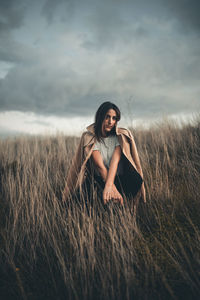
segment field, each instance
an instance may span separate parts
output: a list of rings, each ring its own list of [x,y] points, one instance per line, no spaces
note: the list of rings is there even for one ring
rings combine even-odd
[[[51,137],[17,137],[0,141],[0,257],[1,264],[0,273],[0,299],[149,299],[200,299],[200,120],[196,119],[193,123],[179,127],[176,123],[165,121],[147,130],[138,128],[133,131],[143,169],[147,195],[147,203],[139,203],[136,221],[131,213],[127,204],[122,210],[112,205],[105,211],[98,206],[100,199],[95,199],[96,206],[89,215],[84,207],[77,200],[64,205],[61,200],[61,193],[64,187],[67,171],[79,139],[62,135]]]

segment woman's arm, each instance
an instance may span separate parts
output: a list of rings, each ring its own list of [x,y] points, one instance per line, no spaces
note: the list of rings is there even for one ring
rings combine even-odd
[[[104,164],[103,159],[100,152],[98,150],[94,150],[92,153],[92,157],[96,167],[98,170],[104,182],[106,182],[107,174],[108,173],[107,169]]]
[[[120,146],[116,146],[111,159],[110,165],[107,176],[105,186],[103,193],[103,199],[105,203],[112,199],[113,195],[112,190],[114,193],[114,198],[117,197],[121,203],[122,205],[123,203],[123,199],[121,195],[114,184],[114,182],[118,166],[121,156],[121,148]]]
[[[121,148],[120,146],[116,146],[112,156],[109,169],[108,174],[106,180],[106,186],[112,186],[114,182],[118,166],[119,160],[120,162],[121,154]]]
[[[123,203],[123,200],[121,195],[118,191],[114,183],[114,181],[118,165],[121,155],[121,150],[120,146],[117,146],[114,151],[111,161],[109,171],[107,169],[104,164],[102,157],[99,151],[98,150],[94,150],[92,154],[92,157],[95,164],[101,176],[105,183],[105,187],[103,193],[103,200],[105,204],[110,200],[113,198],[116,199],[120,200],[121,203]]]

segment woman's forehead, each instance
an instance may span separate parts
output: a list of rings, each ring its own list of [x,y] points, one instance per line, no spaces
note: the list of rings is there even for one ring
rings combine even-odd
[[[116,116],[116,111],[113,109],[109,109],[106,114],[107,115]]]

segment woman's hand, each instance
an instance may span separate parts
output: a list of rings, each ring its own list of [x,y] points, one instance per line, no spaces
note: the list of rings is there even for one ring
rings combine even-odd
[[[103,193],[103,200],[105,205],[108,201],[113,200],[115,201],[113,202],[120,202],[121,205],[123,205],[123,199],[121,195],[114,184],[111,186],[105,185],[105,187]]]
[[[122,206],[123,204],[123,197],[122,196],[117,189],[115,185],[113,185],[114,197],[113,196],[114,200],[117,200],[118,203],[119,201]],[[115,202],[117,201],[113,201]]]

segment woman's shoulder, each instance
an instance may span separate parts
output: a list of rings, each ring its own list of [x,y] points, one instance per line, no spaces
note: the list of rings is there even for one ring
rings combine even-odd
[[[91,132],[87,131],[84,131],[81,136],[80,140],[83,145],[84,146],[86,146],[89,142],[90,144],[91,140],[95,137],[94,136]]]

